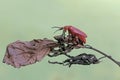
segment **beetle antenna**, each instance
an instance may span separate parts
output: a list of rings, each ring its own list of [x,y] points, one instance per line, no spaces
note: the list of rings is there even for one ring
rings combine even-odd
[[[62,27],[55,26],[53,27],[51,28],[60,28]]]
[[[55,26],[51,28],[57,28],[59,29],[54,32],[55,33],[60,30],[63,30],[63,27],[62,27]]]

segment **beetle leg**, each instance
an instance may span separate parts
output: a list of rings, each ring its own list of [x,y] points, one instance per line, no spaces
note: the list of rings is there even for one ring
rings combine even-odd
[[[62,36],[65,40],[65,30],[63,30],[62,35]]]

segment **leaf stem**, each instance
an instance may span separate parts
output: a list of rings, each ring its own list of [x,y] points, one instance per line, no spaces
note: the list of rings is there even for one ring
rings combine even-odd
[[[90,49],[95,51],[105,56],[109,59],[113,61],[115,63],[120,67],[120,62],[118,61],[117,61],[110,56],[103,52],[97,49],[92,47],[93,46],[87,45],[86,45],[82,48]]]

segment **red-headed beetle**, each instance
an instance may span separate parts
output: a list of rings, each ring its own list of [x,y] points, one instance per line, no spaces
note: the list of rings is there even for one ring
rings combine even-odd
[[[85,33],[79,29],[75,28],[74,26],[68,25],[69,26],[59,27],[53,27],[55,28],[59,28],[59,30],[63,30],[63,36],[67,30],[69,34],[70,35],[74,37],[74,40],[78,41],[76,40],[79,39],[82,43],[82,44],[86,43],[86,39],[87,37],[86,33]],[[57,31],[58,31],[58,30],[57,29]]]

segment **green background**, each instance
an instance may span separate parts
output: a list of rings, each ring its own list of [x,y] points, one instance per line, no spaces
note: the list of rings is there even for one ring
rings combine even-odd
[[[49,60],[55,61],[56,60],[61,61],[65,59],[63,56],[61,56],[57,58],[53,58],[45,57],[41,62],[31,65],[23,67],[19,69],[14,68],[3,63],[2,62],[5,53],[6,47],[9,43],[16,41],[16,40],[29,41],[33,39],[45,38],[46,37],[50,39],[54,39],[52,37],[59,34],[60,32],[54,34],[52,33],[56,30],[50,27],[57,26],[72,25],[84,31],[88,35],[87,40],[87,44],[89,44],[105,52],[109,55],[118,60],[120,60],[120,1],[118,0],[0,0],[0,62],[0,79],[3,80],[120,80],[120,67],[119,67],[107,58],[102,60],[101,64],[91,65],[89,66],[75,65],[70,68],[59,65],[53,65],[46,62]],[[71,52],[72,55],[76,55],[80,53],[85,52],[97,55],[97,57],[103,56],[93,51],[84,49],[78,49],[80,50],[75,50]]]

